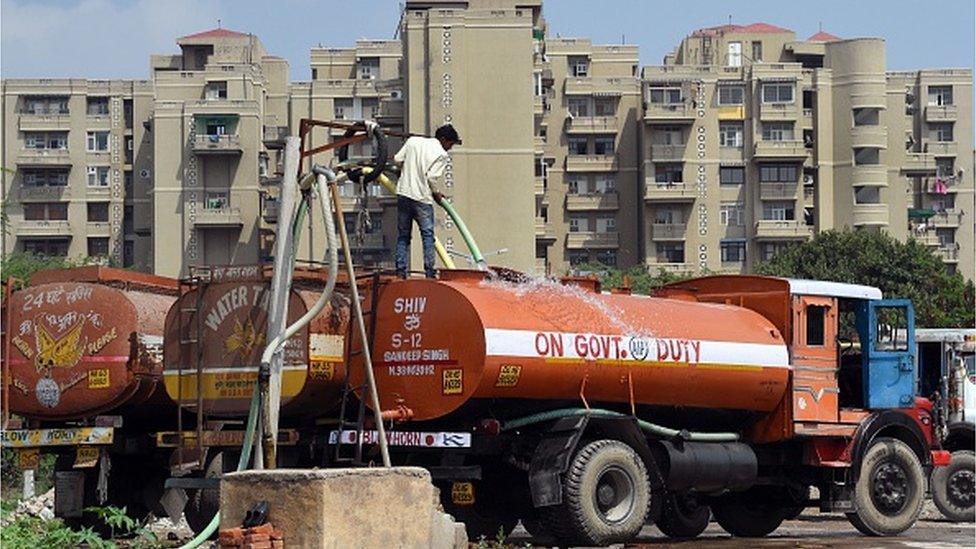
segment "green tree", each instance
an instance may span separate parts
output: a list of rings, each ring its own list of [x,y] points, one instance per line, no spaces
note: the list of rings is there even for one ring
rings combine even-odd
[[[887,298],[907,298],[913,301],[916,314],[916,325],[922,327],[957,327],[974,325],[974,285],[957,273],[950,274],[941,260],[925,246],[911,239],[905,244],[886,234],[862,231],[824,231],[810,241],[787,248],[768,261],[757,265],[756,274],[863,284],[879,287]]]
[[[75,259],[65,257],[38,255],[28,252],[13,252],[4,256],[0,265],[0,279],[5,281],[10,277],[18,279],[17,288],[25,286],[29,283],[30,276],[35,272],[42,270],[68,268],[99,263],[99,259],[82,257]]]
[[[577,266],[573,268],[572,273],[591,273],[598,276],[602,287],[607,290],[625,286],[625,278],[633,293],[646,295],[651,293],[654,289],[669,283],[691,278],[694,274],[688,273],[676,274],[661,270],[656,274],[652,273],[644,265],[637,265],[625,270],[606,266],[599,263],[591,263]]]

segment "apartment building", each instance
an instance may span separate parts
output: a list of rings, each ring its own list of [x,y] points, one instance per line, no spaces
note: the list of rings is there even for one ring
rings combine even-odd
[[[7,224],[2,240],[3,253],[19,250],[51,255],[100,257],[121,265],[143,269],[150,268],[151,236],[137,220],[150,205],[151,135],[142,124],[151,109],[153,87],[148,81],[63,79],[21,79],[4,81],[2,85],[2,140],[0,152],[3,169],[3,207]]]
[[[970,70],[925,70],[908,73],[886,72],[884,40],[877,38],[842,39],[824,32],[799,41],[792,31],[764,23],[727,25],[694,31],[658,66],[643,67],[642,179],[644,184],[641,234],[646,264],[651,268],[683,272],[748,272],[757,261],[769,259],[789,244],[811,238],[818,231],[843,228],[884,231],[901,239],[912,237],[931,245],[951,269],[973,278],[973,176],[967,168],[972,144],[972,75]]]

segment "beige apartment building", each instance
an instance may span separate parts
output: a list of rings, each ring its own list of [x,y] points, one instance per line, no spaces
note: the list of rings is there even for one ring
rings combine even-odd
[[[151,56],[152,81],[4,79],[1,145],[4,210],[9,222],[2,249],[105,257],[123,265],[167,275],[186,275],[192,265],[268,261],[273,247],[284,136],[297,133],[300,119],[351,120],[374,118],[392,129],[427,135],[448,121],[460,131],[465,143],[453,149],[447,193],[493,264],[556,275],[588,262],[627,268],[636,264],[677,272],[746,272],[784,247],[830,228],[879,230],[928,244],[948,265],[973,279],[972,73],[968,70],[886,71],[884,40],[871,38],[845,40],[823,33],[798,41],[792,31],[766,24],[728,25],[694,31],[658,66],[639,67],[637,45],[596,45],[586,38],[553,37],[542,15],[542,0],[408,0],[395,40],[359,40],[352,48],[312,47],[308,81],[289,82],[287,61],[267,53],[256,36],[218,28],[177,39],[179,54]],[[341,188],[347,228],[354,237],[354,259],[362,265],[392,266],[396,234],[396,202],[375,182],[364,193],[350,183]],[[462,267],[466,250],[457,228],[438,211],[437,233]],[[319,260],[325,236],[314,211],[299,256]],[[313,146],[329,142],[343,132],[319,128],[308,136]],[[370,156],[369,143],[350,147],[349,156]],[[419,265],[419,239],[414,235],[414,266]],[[315,162],[335,163],[333,154],[321,154]]]
[[[811,238],[818,231],[843,228],[884,231],[903,240],[911,236],[931,246],[950,268],[973,278],[972,74],[970,70],[924,70],[916,72],[886,72],[884,40],[877,38],[842,39],[822,32],[802,41],[791,31],[763,23],[725,26],[696,30],[664,59],[664,65],[643,67],[644,110],[641,153],[644,188],[642,219],[645,263],[651,268],[682,272],[748,272],[757,261],[769,259],[785,246]]]

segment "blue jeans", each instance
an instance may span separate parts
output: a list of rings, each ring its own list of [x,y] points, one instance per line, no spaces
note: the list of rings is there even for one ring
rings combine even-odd
[[[424,269],[427,278],[435,278],[434,214],[432,205],[421,202],[402,196],[397,196],[398,219],[397,224],[398,233],[396,249],[396,271],[399,276],[406,277],[408,269],[413,220],[417,221],[422,240]]]

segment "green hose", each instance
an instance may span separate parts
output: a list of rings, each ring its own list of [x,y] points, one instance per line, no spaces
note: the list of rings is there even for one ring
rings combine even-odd
[[[505,422],[502,428],[503,431],[511,430],[534,424],[567,417],[580,416],[589,416],[613,418],[630,417],[624,414],[603,409],[564,408],[530,415]],[[665,427],[642,420],[636,419],[641,430],[653,435],[664,438],[672,438],[681,437],[688,441],[701,442],[733,442],[739,440],[739,435],[735,433],[708,433],[683,431]]]
[[[441,199],[438,203],[447,213],[457,227],[461,235],[472,255],[472,258],[481,270],[487,270],[487,264],[478,246],[469,230],[463,220],[454,209],[452,204],[447,199]]]

